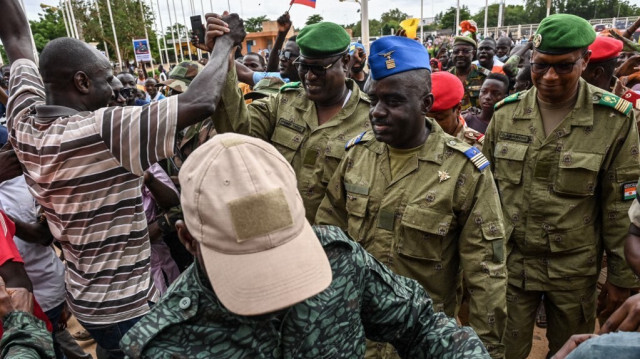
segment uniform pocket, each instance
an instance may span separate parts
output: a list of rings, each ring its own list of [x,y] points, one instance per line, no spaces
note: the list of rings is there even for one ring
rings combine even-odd
[[[291,162],[294,156],[298,150],[303,140],[304,134],[296,131],[285,126],[277,125],[271,138],[271,140],[274,145],[282,155],[286,158],[288,162]]]
[[[348,227],[347,231],[351,238],[359,242],[361,242],[363,238],[360,234],[364,223],[364,219],[366,214],[368,201],[368,197],[348,192],[347,191],[346,205],[346,209],[348,213],[348,221],[347,225]]]
[[[503,181],[515,184],[519,184],[521,182],[525,156],[529,145],[505,141],[498,141],[494,152],[495,164],[494,178],[499,181]]]
[[[407,206],[402,217],[400,234],[401,236],[398,247],[398,254],[417,259],[436,261],[440,261],[442,256],[442,243],[450,228],[453,217],[451,214],[446,214],[427,209],[411,206]]]
[[[591,239],[595,239],[594,229],[592,225],[586,225],[575,229],[561,232],[552,232],[548,234],[548,240],[550,249],[553,254],[562,253],[562,255],[553,255],[548,258],[548,274],[549,278],[560,278],[589,276],[597,274],[597,244]]]
[[[554,191],[560,195],[575,196],[588,196],[593,195],[596,187],[598,174],[603,157],[602,155],[593,153],[567,152],[562,152],[559,159],[558,172],[554,184]]]
[[[344,156],[345,152],[345,141],[332,141],[327,144],[325,149],[324,158],[324,165],[322,178],[322,182],[328,183],[333,175],[335,170],[340,162]]]

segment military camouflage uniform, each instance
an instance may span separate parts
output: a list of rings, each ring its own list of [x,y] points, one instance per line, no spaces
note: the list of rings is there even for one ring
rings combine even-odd
[[[431,300],[417,282],[393,274],[351,240],[336,226],[313,227],[328,256],[333,272],[333,279],[329,288],[314,297],[274,314],[250,317],[236,315],[225,309],[216,297],[206,276],[197,263],[190,267],[171,287],[162,300],[125,335],[120,346],[129,357],[136,358],[333,358],[340,357],[361,358],[365,350],[365,336],[395,343],[405,358],[488,358],[486,351],[471,328],[457,326],[455,320],[433,311]]]
[[[212,117],[218,133],[233,132],[254,136],[271,143],[290,163],[296,173],[299,191],[304,202],[307,219],[313,223],[317,209],[324,196],[327,183],[345,152],[344,145],[348,140],[370,127],[368,115],[369,109],[369,99],[351,79],[347,79],[347,87],[353,92],[342,109],[329,121],[319,126],[314,102],[308,99],[300,83],[291,83],[282,87],[278,95],[254,101],[246,106],[236,84],[236,73],[233,67],[228,76],[219,107]]]
[[[55,357],[51,333],[47,331],[44,322],[25,312],[15,311],[8,314],[4,319],[3,325],[4,329],[4,333],[0,342],[0,358],[39,359],[54,359]]]
[[[547,335],[552,353],[556,352],[572,334],[593,332],[595,309],[595,289],[602,254],[605,249],[608,260],[608,280],[616,286],[630,288],[640,285],[625,262],[623,244],[629,225],[626,214],[632,201],[640,171],[638,160],[638,135],[629,103],[580,79],[578,96],[575,107],[551,134],[545,138],[542,120],[537,104],[537,89],[508,96],[496,105],[496,111],[487,130],[484,151],[490,162],[501,197],[508,236],[508,319],[505,341],[508,358],[524,358],[530,351],[536,309],[544,292],[548,324]]]
[[[390,170],[388,148],[368,132],[358,141],[350,141],[351,147],[329,183],[327,194],[318,211],[316,223],[336,225],[344,229],[370,253],[396,273],[418,280],[433,299],[435,309],[454,317],[456,306],[456,289],[460,268],[464,269],[468,280],[467,286],[472,294],[470,323],[494,357],[501,357],[503,352],[501,342],[506,320],[506,271],[503,256],[505,246],[502,213],[493,178],[488,168],[481,172],[465,154],[474,151],[481,156],[473,159],[479,164],[483,157],[478,150],[446,134],[434,120],[427,118],[426,123],[431,130],[423,147],[392,180]],[[367,356],[385,357],[388,350],[378,346],[376,356],[372,349]]]
[[[471,69],[463,84],[465,90],[463,99],[461,103],[461,109],[464,111],[471,107],[479,107],[478,101],[480,90],[484,81],[491,71],[478,66],[474,64],[471,64]],[[449,72],[456,75],[456,67],[452,67]]]

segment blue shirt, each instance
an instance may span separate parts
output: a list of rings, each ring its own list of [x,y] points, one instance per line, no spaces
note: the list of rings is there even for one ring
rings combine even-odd
[[[287,78],[282,78],[279,72],[254,72],[253,74],[253,78],[254,84],[258,82],[266,77],[273,77],[281,79],[284,83],[287,83],[291,81]]]

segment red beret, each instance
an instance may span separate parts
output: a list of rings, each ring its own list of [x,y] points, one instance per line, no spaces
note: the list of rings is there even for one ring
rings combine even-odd
[[[623,47],[623,43],[620,41],[611,37],[601,36],[597,36],[595,40],[589,47],[592,53],[591,55],[590,62],[596,62],[605,61],[614,58],[618,57]]]
[[[430,110],[432,112],[437,112],[450,109],[460,103],[464,95],[464,88],[462,83],[457,76],[445,71],[439,71],[441,72],[436,72],[431,75],[432,83],[432,93],[434,96],[434,103]]]

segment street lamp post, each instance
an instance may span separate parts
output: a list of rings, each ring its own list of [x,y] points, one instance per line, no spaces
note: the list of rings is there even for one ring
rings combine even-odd
[[[117,55],[118,59],[118,64],[120,72],[122,71],[122,60],[118,42],[117,35],[113,18],[110,2],[110,0],[106,0],[107,2],[107,6],[111,24],[116,50]]]
[[[149,46],[149,52],[151,53],[150,47],[151,47],[150,39],[149,38],[143,8],[143,0],[139,0],[140,5],[140,9],[142,20],[143,27],[145,34],[145,36],[148,42]],[[153,63],[153,59],[151,55],[150,58],[150,65],[153,73],[154,64]]]

